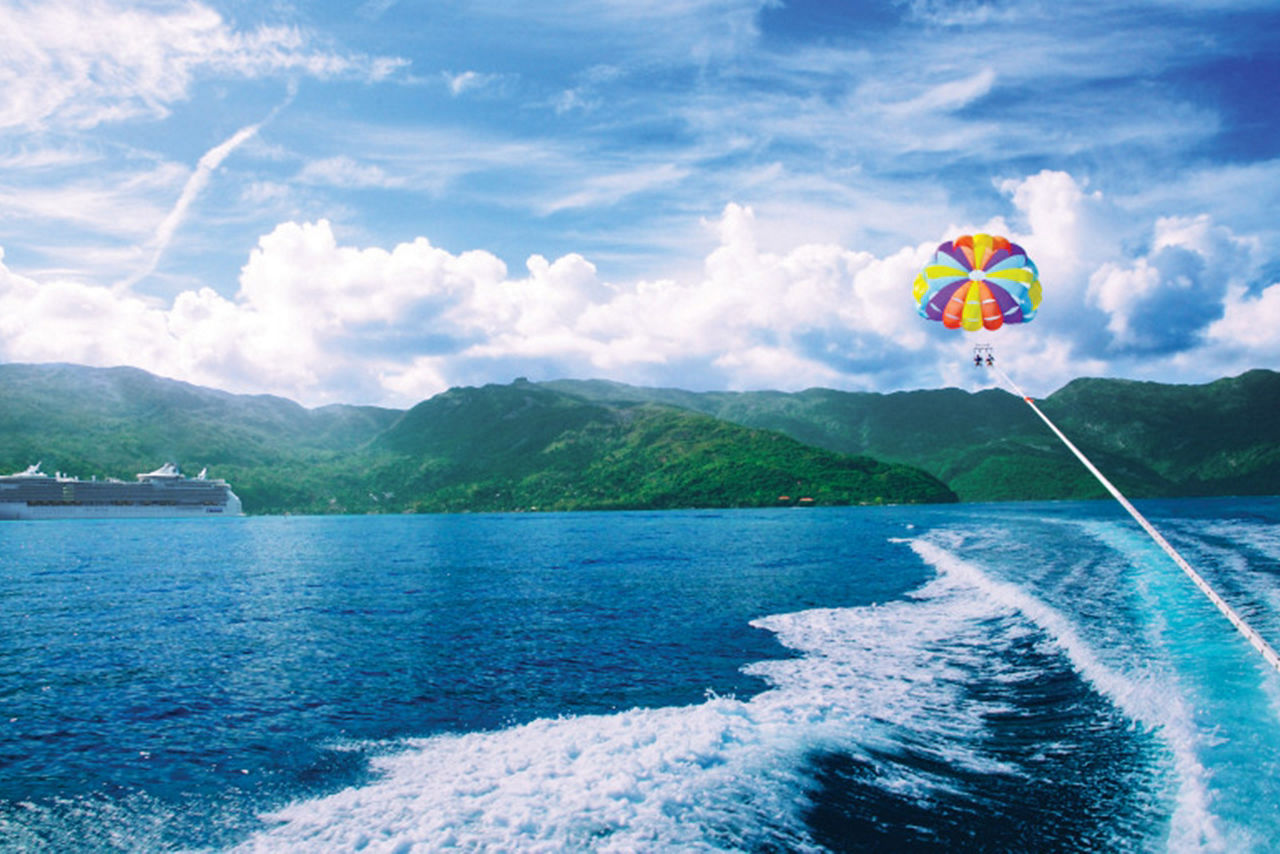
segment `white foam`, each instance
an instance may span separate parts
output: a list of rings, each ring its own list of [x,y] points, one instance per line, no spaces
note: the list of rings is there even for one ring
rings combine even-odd
[[[1014,584],[999,581],[984,572],[975,564],[955,556],[937,544],[923,540],[912,541],[912,548],[946,577],[980,591],[991,602],[1022,615],[1044,631],[1067,655],[1078,672],[1112,700],[1131,718],[1152,727],[1165,725],[1161,714],[1153,716],[1151,678],[1146,675],[1135,677],[1120,673],[1103,662],[1095,651],[1080,636],[1070,619]]]
[[[996,580],[970,561],[963,560],[936,543],[917,539],[911,547],[945,576],[982,592],[988,599],[1019,613],[1039,627],[1066,655],[1076,671],[1136,723],[1157,734],[1170,751],[1176,785],[1168,842],[1170,851],[1227,850],[1219,820],[1211,808],[1209,775],[1200,759],[1201,738],[1194,721],[1194,711],[1188,707],[1176,685],[1176,676],[1166,669],[1157,669],[1152,662],[1122,661],[1112,665],[1082,637],[1068,617],[1016,585]],[[1081,585],[1079,589],[1093,595],[1093,585]]]
[[[296,803],[267,818],[276,824],[242,845],[244,851],[360,850],[399,851],[451,848],[534,851],[628,851],[753,849],[818,850],[804,824],[812,784],[806,760],[816,752],[841,751],[864,758],[870,750],[900,748],[904,734],[945,765],[989,773],[1020,773],[973,748],[994,705],[963,698],[974,665],[1000,669],[988,655],[990,605],[975,596],[943,596],[936,585],[915,600],[849,609],[818,609],[755,621],[804,657],[756,663],[745,669],[767,680],[771,687],[748,701],[716,697],[690,707],[631,710],[620,714],[546,719],[500,731],[436,737],[406,742],[394,753],[373,759],[377,781],[323,798]],[[942,790],[953,784],[928,770],[878,767],[877,784],[908,795]]]
[[[447,848],[540,851],[590,848],[597,851],[692,850],[759,846],[769,842],[798,850],[815,847],[805,837],[798,810],[804,806],[802,790],[791,771],[799,745],[790,734],[757,719],[750,703],[717,697],[695,707],[628,711],[622,714],[542,720],[503,731],[439,737],[407,742],[403,751],[375,761],[383,776],[378,782],[286,808],[270,818],[284,823],[246,842],[244,850],[363,850],[378,851],[439,850]]]
[[[634,851],[754,849],[819,850],[804,824],[813,782],[806,761],[817,752],[842,752],[876,764],[876,786],[909,797],[927,798],[959,785],[957,776],[929,770],[929,763],[892,763],[874,757],[897,754],[907,743],[939,760],[938,768],[1027,777],[1024,767],[1001,762],[981,749],[987,718],[1003,709],[997,700],[980,700],[968,689],[976,677],[1019,683],[1037,675],[1004,651],[1030,636],[1050,638],[1081,674],[1136,721],[1173,742],[1186,835],[1212,847],[1213,820],[1203,802],[1203,773],[1193,752],[1176,748],[1185,712],[1163,694],[1154,674],[1119,669],[1092,650],[1065,616],[1015,586],[1001,582],[929,539],[908,541],[940,574],[908,600],[856,608],[817,609],[756,620],[802,657],[753,663],[744,670],[765,679],[771,688],[747,701],[714,697],[699,705],[542,720],[504,730],[412,740],[373,760],[378,780],[330,796],[294,804],[267,818],[277,824],[245,842],[241,851],[409,850]]]
[[[1151,637],[1150,654],[1164,661],[1170,674],[1168,695],[1180,697],[1188,710],[1179,748],[1194,755],[1206,787],[1203,798],[1215,815],[1214,834],[1204,846],[1219,850],[1270,850],[1280,829],[1280,818],[1270,806],[1280,797],[1280,750],[1274,737],[1280,681],[1275,671],[1254,653],[1168,562],[1136,533],[1115,524],[1094,523],[1084,526],[1089,533],[1122,554],[1132,567],[1135,585],[1143,594],[1144,606],[1151,616],[1144,628]],[[1224,536],[1264,552],[1271,535],[1251,523],[1191,523],[1183,526],[1206,572],[1264,608],[1249,614],[1265,630],[1270,615],[1265,612],[1265,590],[1272,580],[1252,571],[1240,553],[1205,541],[1198,535]],[[1186,851],[1196,848],[1194,832],[1187,833]]]

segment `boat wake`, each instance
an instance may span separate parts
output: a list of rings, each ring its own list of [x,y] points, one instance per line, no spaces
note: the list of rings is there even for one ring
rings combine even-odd
[[[1102,657],[1073,618],[955,555],[956,540],[933,534],[903,542],[939,572],[935,579],[905,599],[857,608],[817,609],[763,618],[752,624],[773,633],[794,656],[747,666],[771,687],[748,700],[713,696],[694,706],[630,710],[619,714],[543,719],[504,730],[408,740],[373,760],[378,779],[369,784],[289,806],[265,817],[269,826],[240,845],[243,851],[481,848],[507,850],[837,850],[881,842],[939,848],[981,844],[997,848],[1221,848],[1232,842],[1212,810],[1190,711],[1168,692],[1168,673]]]

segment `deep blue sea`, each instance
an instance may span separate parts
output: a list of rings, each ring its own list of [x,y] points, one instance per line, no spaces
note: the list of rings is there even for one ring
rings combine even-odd
[[[0,523],[0,849],[18,851],[699,851],[1264,851],[1280,849],[1280,678],[1126,514],[1111,501],[930,507],[554,514],[30,522]],[[1280,498],[1138,502],[1157,527],[1273,646],[1280,646]]]

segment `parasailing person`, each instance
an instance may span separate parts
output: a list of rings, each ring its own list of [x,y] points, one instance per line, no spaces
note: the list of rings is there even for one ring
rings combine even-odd
[[[913,282],[913,294],[919,315],[951,329],[998,331],[1004,324],[1024,323],[1033,319],[1040,305],[1042,292],[1037,268],[1021,247],[1000,236],[978,233],[943,242]],[[1014,382],[1003,370],[995,367],[991,345],[975,346],[974,365],[980,367],[985,353],[987,364],[1035,413],[1201,591],[1264,658],[1268,664],[1280,672],[1280,655],[1229,605],[1146,518]]]

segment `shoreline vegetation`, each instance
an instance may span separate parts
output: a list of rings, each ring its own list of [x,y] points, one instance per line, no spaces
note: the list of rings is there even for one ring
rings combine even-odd
[[[929,390],[883,394],[814,389],[798,392],[702,392],[636,387],[600,380],[565,380],[450,389],[407,410],[341,404],[308,409],[284,398],[223,392],[163,378],[133,368],[0,364],[0,471],[9,473],[41,460],[45,471],[124,479],[169,460],[228,479],[249,514],[541,511],[855,505],[1101,498],[1105,493],[1017,398],[1002,391]],[[1099,379],[1077,379],[1039,403],[1124,491],[1138,498],[1277,493],[1280,489],[1280,422],[1270,412],[1280,393],[1280,373],[1258,370],[1196,386]]]

